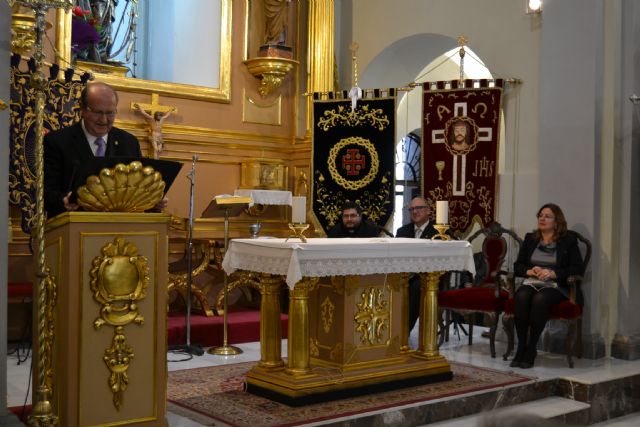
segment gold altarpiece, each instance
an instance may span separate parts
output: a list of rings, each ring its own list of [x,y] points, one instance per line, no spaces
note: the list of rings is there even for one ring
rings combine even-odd
[[[46,325],[56,336],[34,351],[34,371],[38,365],[41,350],[53,355],[46,375],[53,391],[51,402],[60,425],[69,426],[102,425],[128,425],[165,426],[167,372],[166,367],[166,321],[167,245],[168,215],[157,213],[128,213],[68,212],[60,215],[48,222],[45,231],[45,253],[53,283],[48,287]]]

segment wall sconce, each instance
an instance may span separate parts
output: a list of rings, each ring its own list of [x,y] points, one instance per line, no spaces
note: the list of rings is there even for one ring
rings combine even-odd
[[[539,14],[542,12],[543,4],[543,0],[525,0],[526,6],[526,14]]]

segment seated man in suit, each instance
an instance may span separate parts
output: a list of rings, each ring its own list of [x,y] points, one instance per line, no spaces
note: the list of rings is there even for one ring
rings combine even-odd
[[[380,232],[376,224],[368,220],[362,218],[362,208],[354,202],[346,201],[342,209],[341,221],[336,224],[328,233],[328,238],[339,238],[354,237],[358,238],[371,237],[377,237]]]
[[[45,208],[50,218],[62,212],[78,210],[78,205],[70,201],[72,180],[76,171],[80,165],[93,157],[112,156],[142,157],[138,140],[134,135],[113,126],[117,111],[118,97],[114,89],[105,83],[88,83],[82,91],[80,101],[81,121],[71,126],[47,134],[44,139],[44,194]]]
[[[408,209],[411,219],[411,223],[406,224],[399,228],[396,233],[396,237],[417,238],[429,239],[438,233],[434,226],[434,221],[430,220],[431,212],[427,199],[420,197],[416,197],[411,200]],[[420,279],[417,274],[412,274],[409,279],[409,333],[413,329],[419,316],[421,288]]]

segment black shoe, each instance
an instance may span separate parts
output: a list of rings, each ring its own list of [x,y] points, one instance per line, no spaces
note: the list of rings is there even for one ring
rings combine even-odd
[[[534,350],[533,352],[529,352],[528,350],[519,366],[523,369],[528,369],[533,367],[534,366],[534,362],[537,355],[537,351]]]
[[[517,351],[509,366],[512,367],[520,367],[521,362],[522,363],[524,356],[524,351]]]

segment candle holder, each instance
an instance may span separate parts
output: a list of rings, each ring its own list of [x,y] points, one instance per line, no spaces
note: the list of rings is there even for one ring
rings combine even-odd
[[[444,241],[451,240],[451,235],[450,237],[447,233],[446,235],[447,230],[451,227],[447,224],[434,224],[434,228],[440,233],[436,235],[431,238],[433,240],[442,240]]]
[[[288,225],[290,229],[294,232],[294,234],[289,236],[285,241],[288,241],[289,239],[296,238],[300,239],[303,243],[307,243],[307,240],[303,233],[310,227],[310,224],[302,223],[289,223]]]

